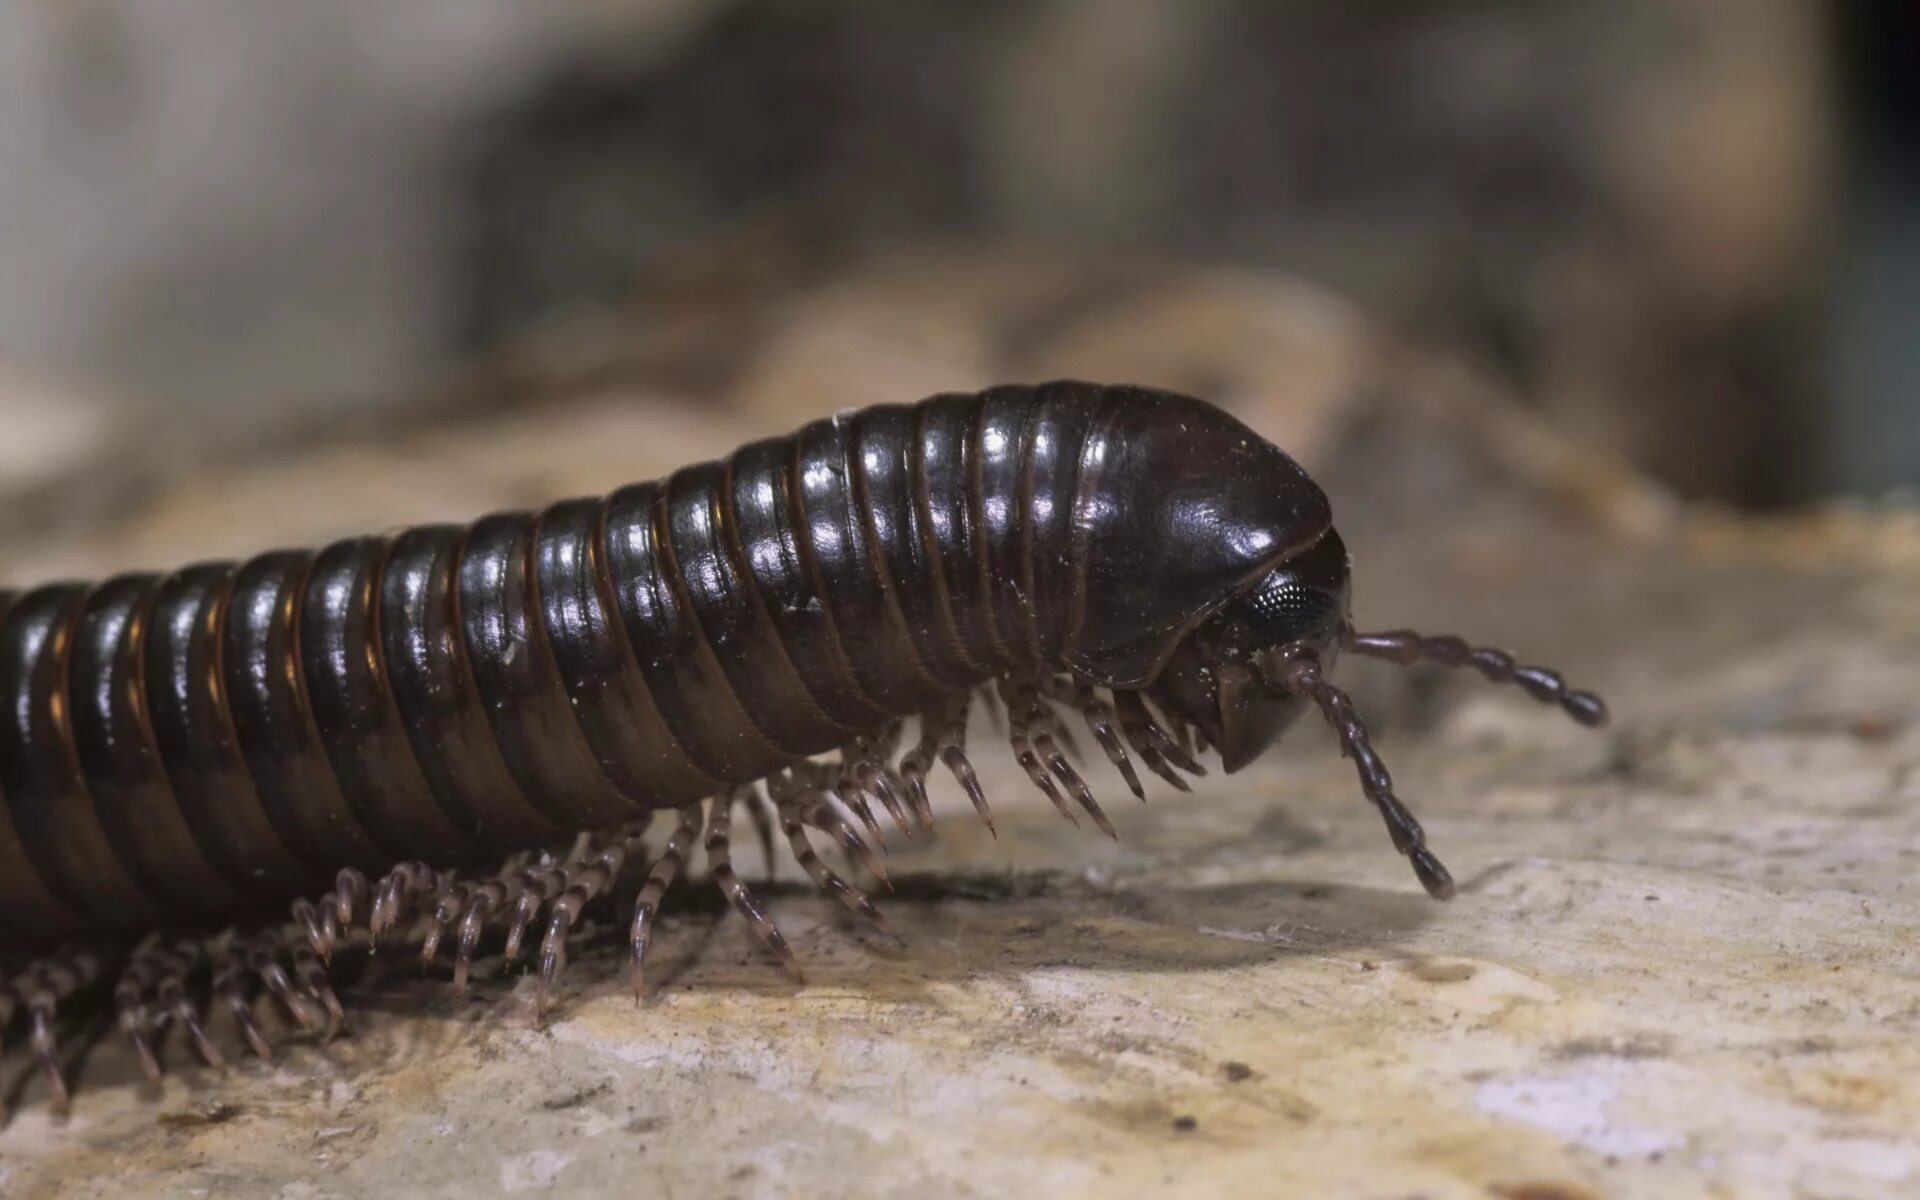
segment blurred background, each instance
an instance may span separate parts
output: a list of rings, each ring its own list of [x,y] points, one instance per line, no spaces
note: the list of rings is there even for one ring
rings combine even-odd
[[[1920,7],[1907,0],[1296,0],[984,0],[964,5],[758,0],[326,0],[20,0],[0,7],[0,470],[11,513],[78,479],[60,505],[331,430],[385,428],[412,413],[476,412],[611,384],[684,400],[741,405],[764,432],[868,394],[848,384],[832,338],[852,339],[893,399],[988,382],[987,367],[1057,360],[956,353],[934,297],[964,291],[977,335],[1009,345],[1055,333],[1089,297],[1161,295],[1169,264],[1310,284],[1403,344],[1453,360],[1582,448],[1617,455],[1675,494],[1755,510],[1901,492],[1920,472]],[[836,314],[810,368],[759,371],[799,296]],[[1153,318],[1188,326],[1189,368],[1222,324],[1200,303]],[[912,280],[919,320],[898,320],[901,281]],[[1161,381],[1205,388],[1198,367]]]

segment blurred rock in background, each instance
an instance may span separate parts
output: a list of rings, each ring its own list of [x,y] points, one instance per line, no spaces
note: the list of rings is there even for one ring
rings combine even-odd
[[[1281,270],[1333,288],[1415,343],[1460,356],[1594,450],[1621,452],[1682,494],[1766,507],[1848,486],[1858,446],[1882,444],[1833,391],[1833,248],[1844,207],[1838,48],[1831,8],[1798,0],[1461,0],[1416,6],[1244,0],[1086,0],[906,7],[872,1],[628,0],[534,7],[491,0],[394,5],[277,0],[238,10],[191,0],[39,2],[0,9],[0,373],[56,396],[97,396],[154,463],[189,464],[203,445],[242,446],[430,400],[517,399],[544,380],[676,368],[655,383],[702,395],[747,365],[727,355],[731,330],[746,339],[767,301],[926,242],[1074,252],[1081,261],[1144,256]],[[909,370],[916,391],[974,381]],[[920,353],[912,340],[885,349],[897,361]],[[883,313],[839,316],[854,331]]]

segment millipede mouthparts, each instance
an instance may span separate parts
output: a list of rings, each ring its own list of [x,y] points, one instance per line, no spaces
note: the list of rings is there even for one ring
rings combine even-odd
[[[1114,831],[1068,750],[1066,716],[1075,713],[1133,794],[1144,798],[1141,768],[1185,792],[1210,753],[1229,774],[1256,760],[1303,711],[1320,712],[1425,890],[1444,900],[1454,888],[1331,671],[1340,652],[1473,669],[1597,727],[1607,709],[1548,670],[1450,636],[1358,632],[1350,621],[1350,563],[1322,489],[1286,454],[1211,404],[1158,390],[1063,380],[847,412],[609,496],[250,559],[0,595],[0,1039],[28,1042],[62,1108],[69,1102],[58,1032],[77,1012],[109,1001],[145,1072],[159,1076],[156,1034],[172,1026],[212,1065],[224,1060],[207,1022],[221,1015],[257,1055],[275,1050],[258,1020],[263,995],[300,1028],[331,1035],[346,1020],[328,969],[343,944],[417,941],[424,959],[451,956],[455,989],[464,988],[482,947],[537,963],[542,1014],[583,910],[632,894],[631,973],[637,996],[662,900],[695,857],[776,958],[799,975],[789,944],[731,864],[731,818],[744,807],[769,857],[779,837],[814,883],[886,933],[874,903],[819,853],[817,835],[881,882],[881,814],[909,836],[932,823],[928,777],[950,773],[992,828],[968,739],[970,713],[991,704],[1022,770],[1064,817]]]

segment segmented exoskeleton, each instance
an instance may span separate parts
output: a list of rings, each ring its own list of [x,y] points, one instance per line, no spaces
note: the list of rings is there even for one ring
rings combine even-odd
[[[1444,898],[1452,886],[1328,670],[1337,651],[1473,667],[1597,725],[1605,708],[1547,671],[1449,637],[1356,633],[1348,621],[1348,562],[1323,493],[1289,457],[1216,407],[1158,390],[1059,381],[849,412],[611,496],[248,560],[0,595],[0,943],[13,948],[0,990],[0,1034],[18,1009],[57,1082],[53,1021],[59,1003],[109,975],[97,953],[58,952],[64,938],[205,926],[295,902],[292,938],[258,920],[226,939],[150,935],[111,968],[121,1023],[152,1072],[151,1030],[176,1021],[211,1062],[220,1056],[201,1026],[211,996],[262,1054],[270,1046],[250,1014],[262,986],[302,1025],[333,1028],[342,1018],[324,963],[345,939],[417,932],[430,960],[448,940],[461,987],[481,946],[502,937],[507,960],[538,939],[542,1007],[581,909],[630,883],[635,991],[663,894],[698,851],[729,900],[789,967],[793,955],[730,864],[730,820],[744,802],[770,851],[776,829],[813,880],[884,929],[879,913],[807,840],[822,831],[877,877],[875,803],[905,830],[931,821],[925,780],[944,766],[992,823],[966,747],[968,716],[981,692],[996,698],[1017,761],[1061,812],[1112,829],[1066,751],[1061,711],[1077,711],[1134,794],[1144,794],[1135,761],[1182,790],[1208,747],[1233,771],[1255,758],[1305,706],[1321,710],[1427,891]],[[667,838],[651,855],[643,831],[660,813]]]

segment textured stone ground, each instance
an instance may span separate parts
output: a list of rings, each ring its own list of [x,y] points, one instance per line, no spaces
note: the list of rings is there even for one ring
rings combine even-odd
[[[1618,721],[1594,735],[1521,698],[1430,673],[1345,664],[1396,775],[1463,887],[1448,906],[1425,900],[1321,728],[1302,728],[1257,769],[1135,804],[1104,765],[1089,767],[1121,838],[1068,828],[977,733],[1000,826],[992,840],[949,791],[937,845],[895,849],[896,894],[881,899],[907,948],[878,943],[784,865],[771,903],[809,973],[793,986],[701,886],[668,908],[657,998],[638,1008],[627,993],[616,935],[575,956],[556,1019],[536,1030],[527,981],[492,981],[463,1003],[404,969],[371,975],[352,989],[355,1036],[217,1077],[183,1068],[153,1096],[111,1044],[88,1058],[74,1117],[53,1124],[35,1083],[0,1138],[0,1193],[23,1196],[903,1195],[1505,1197],[1888,1197],[1920,1194],[1920,898],[1911,879],[1920,861],[1920,610],[1908,516],[1852,513],[1764,528],[1685,514],[1476,405],[1394,400],[1444,378],[1392,358],[1338,309],[1241,280],[1184,279],[1186,302],[1141,316],[1105,300],[1012,358],[983,350],[939,380],[940,359],[901,327],[976,334],[948,290],[915,301],[863,283],[797,307],[715,407],[694,408],[620,385],[470,421],[290,450],[174,485],[55,544],[17,536],[8,562],[14,580],[242,550],[587,491],[790,425],[803,408],[905,396],[986,373],[1180,377],[1183,362],[1220,364],[1212,389],[1305,454],[1329,488],[1356,557],[1362,624],[1416,624],[1513,645],[1607,691]],[[875,351],[871,329],[893,330],[895,359]]]

